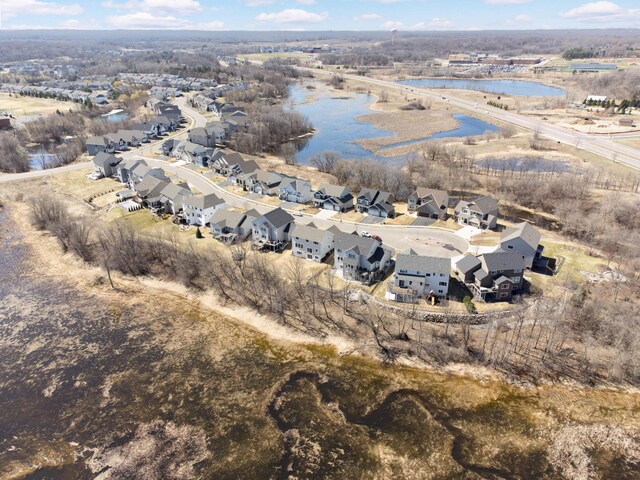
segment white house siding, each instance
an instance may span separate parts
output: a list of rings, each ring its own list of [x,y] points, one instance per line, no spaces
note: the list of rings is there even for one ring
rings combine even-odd
[[[320,263],[325,256],[329,253],[332,248],[328,239],[328,237],[325,237],[322,242],[316,242],[309,240],[299,238],[294,236],[292,239],[292,254],[298,257],[314,261]]]

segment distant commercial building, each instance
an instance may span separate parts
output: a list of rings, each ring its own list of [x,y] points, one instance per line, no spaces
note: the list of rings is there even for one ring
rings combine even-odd
[[[569,68],[574,71],[581,72],[595,72],[610,71],[614,71],[618,68],[616,64],[605,64],[592,62],[590,63],[572,63]]]

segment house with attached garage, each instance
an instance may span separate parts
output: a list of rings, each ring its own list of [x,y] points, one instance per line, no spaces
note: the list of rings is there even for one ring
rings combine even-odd
[[[525,263],[523,257],[518,252],[499,250],[483,254],[474,259],[469,254],[456,263],[455,274],[467,285],[477,298],[487,301],[510,301],[513,295],[522,289],[524,280]]]
[[[123,160],[111,154],[104,152],[99,152],[93,159],[94,171],[102,177],[113,177],[116,173],[118,164]]]
[[[245,160],[238,154],[232,154],[230,155],[225,155],[225,159],[228,164],[223,173],[232,183],[242,184],[244,178],[259,169],[258,163],[253,160]]]
[[[340,233],[334,233],[334,269],[340,273],[344,279],[358,281],[367,284],[375,283],[381,279],[389,266],[393,251],[389,248],[383,246],[381,242],[373,238],[368,238],[362,237],[356,234]]]
[[[169,181],[162,180],[151,176],[146,176],[141,182],[136,185],[136,189],[135,191],[139,199],[141,199],[144,206],[149,207],[159,207],[161,200],[160,196],[165,187],[169,185]]]
[[[160,193],[160,201],[165,213],[176,214],[182,210],[184,204],[193,194],[186,184],[179,184],[169,183]]]
[[[407,202],[408,211],[412,212],[416,212],[417,216],[445,220],[447,216],[447,210],[449,201],[449,197],[446,191],[427,188],[422,187],[418,187],[415,192],[410,195]]]
[[[267,195],[271,196],[279,194],[279,187],[283,179],[283,176],[276,173],[261,170],[257,170],[252,173],[242,176],[242,185],[244,190],[253,192],[262,195]]]
[[[150,140],[144,132],[136,130],[120,130],[115,133],[106,135],[113,143],[117,145],[117,150],[123,151],[132,148],[140,147],[142,143],[146,143]]]
[[[221,209],[216,211],[210,219],[210,224],[212,235],[217,239],[224,243],[229,244],[246,239],[252,232],[252,224],[260,215],[257,211],[251,210],[244,212],[233,211],[225,209]]]
[[[313,198],[313,191],[310,183],[304,180],[288,177],[284,177],[278,188],[278,195],[280,199],[284,201],[302,204],[309,203]]]
[[[294,222],[294,217],[281,208],[276,208],[254,220],[252,226],[252,242],[255,248],[264,249],[274,251],[282,251],[288,244],[291,238],[291,232]]]
[[[216,211],[225,208],[225,202],[214,194],[200,194],[198,195],[194,195],[186,199],[182,205],[183,215],[186,222],[191,225],[204,226],[208,225],[213,215]]]
[[[368,188],[364,188],[358,195],[356,199],[356,210],[361,213],[385,218],[388,217],[392,218],[396,212],[393,203],[394,199],[391,193]]]
[[[419,255],[414,250],[410,249],[397,255],[393,280],[388,285],[386,295],[387,299],[401,302],[416,303],[418,299],[432,296],[443,297],[447,296],[450,277],[451,263],[450,258]]]
[[[118,143],[113,141],[109,138],[105,136],[95,136],[93,137],[89,137],[86,141],[86,146],[88,155],[94,156],[101,152],[114,153],[118,147]]]
[[[153,177],[168,182],[170,181],[163,169],[156,167],[150,167],[145,163],[141,163],[135,164],[128,169],[128,185],[131,190],[137,191],[136,184],[140,183],[145,177]]]
[[[205,127],[198,127],[190,130],[188,134],[188,138],[190,142],[206,147],[215,147],[215,140],[213,136],[209,130]]]
[[[340,212],[345,212],[353,208],[353,196],[349,191],[347,187],[329,184],[321,184],[314,194],[313,201],[314,206],[318,208]]]
[[[501,233],[500,244],[500,248],[505,251],[513,251],[522,255],[526,268],[531,269],[535,262],[541,259],[544,247],[539,244],[541,236],[537,229],[527,222],[523,222],[507,228]]]
[[[331,231],[320,229],[312,225],[295,225],[291,234],[292,250],[293,257],[294,256],[310,260],[320,263],[330,254],[334,247],[333,233]]]
[[[172,156],[187,163],[192,163],[204,167],[209,167],[211,157],[214,153],[214,149],[205,147],[191,142],[187,140],[183,140],[175,145],[171,152]]]
[[[493,198],[489,196],[484,196],[470,202],[460,201],[455,208],[455,217],[457,222],[461,225],[467,225],[482,229],[495,229],[497,225],[498,213],[498,202]]]

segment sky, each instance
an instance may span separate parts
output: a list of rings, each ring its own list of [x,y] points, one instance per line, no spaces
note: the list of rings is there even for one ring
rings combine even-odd
[[[396,29],[400,31],[445,30],[529,29],[604,28],[640,28],[640,0],[601,0],[590,2],[576,0],[320,0],[42,0],[0,0],[1,29],[164,29],[189,30],[387,30]]]

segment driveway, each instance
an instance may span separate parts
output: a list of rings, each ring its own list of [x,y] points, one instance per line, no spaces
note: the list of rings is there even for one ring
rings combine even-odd
[[[381,217],[367,215],[358,223],[365,224],[369,224],[373,225],[374,224],[378,224],[382,223],[385,219]]]
[[[436,220],[431,218],[425,217],[418,217],[410,224],[413,226],[429,226],[436,222]]]
[[[326,220],[330,219],[338,213],[339,212],[328,210],[326,210],[322,209],[313,217],[322,220]]]

